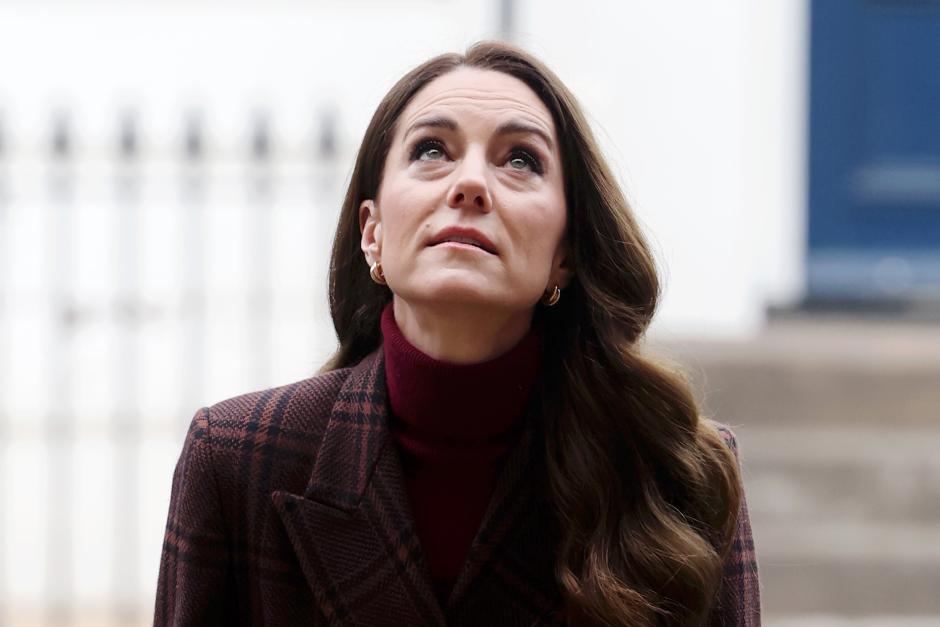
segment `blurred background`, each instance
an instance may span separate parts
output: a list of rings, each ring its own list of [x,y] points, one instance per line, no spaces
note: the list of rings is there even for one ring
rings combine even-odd
[[[664,281],[664,300],[650,336],[651,349],[686,365],[705,409],[737,432],[762,577],[765,626],[940,626],[940,0],[669,0],[660,2],[580,0],[265,0],[193,1],[3,0],[0,17],[0,625],[144,625],[150,622],[172,474],[187,425],[196,409],[239,394],[310,377],[336,343],[327,310],[326,271],[331,238],[355,151],[374,108],[396,79],[420,61],[488,37],[514,41],[544,59],[577,94],[656,251]]]

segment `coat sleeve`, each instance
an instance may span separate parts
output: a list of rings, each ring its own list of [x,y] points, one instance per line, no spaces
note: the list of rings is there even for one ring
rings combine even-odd
[[[745,495],[743,491],[738,514],[736,530],[731,549],[725,562],[723,575],[716,602],[707,622],[708,627],[760,627],[761,621],[760,583],[754,543]],[[733,451],[740,467],[737,443],[733,432],[725,426],[721,425],[719,430],[723,438]]]
[[[203,407],[193,417],[173,475],[170,503],[159,570],[154,619],[154,626],[210,626],[223,624],[223,605],[227,596],[225,592],[229,570],[228,544],[213,464],[209,433],[209,409]]]

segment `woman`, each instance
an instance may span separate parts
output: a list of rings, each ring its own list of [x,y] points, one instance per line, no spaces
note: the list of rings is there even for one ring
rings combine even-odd
[[[331,257],[330,305],[340,347],[316,377],[225,401],[195,414],[174,478],[154,619],[157,625],[759,625],[758,574],[732,431],[701,416],[684,380],[644,357],[637,346],[655,310],[659,286],[648,248],[573,96],[550,70],[529,55],[505,44],[479,43],[462,55],[448,54],[431,59],[402,78],[379,105],[362,142],[341,214]]]

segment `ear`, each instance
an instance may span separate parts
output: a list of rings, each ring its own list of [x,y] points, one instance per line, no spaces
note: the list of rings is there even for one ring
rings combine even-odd
[[[556,283],[562,290],[568,285],[575,274],[573,259],[567,239],[563,237],[557,248],[552,262],[552,266],[548,288]]]
[[[375,261],[381,261],[381,239],[382,233],[381,224],[375,202],[371,199],[366,199],[360,204],[359,211],[359,222],[361,234],[361,248],[365,255],[367,263],[370,265]]]

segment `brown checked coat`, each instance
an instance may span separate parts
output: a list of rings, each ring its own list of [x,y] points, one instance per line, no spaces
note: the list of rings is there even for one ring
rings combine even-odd
[[[175,471],[159,574],[154,623],[159,626],[321,626],[331,625],[437,627],[565,625],[564,607],[552,573],[557,534],[551,525],[538,444],[538,422],[530,405],[521,439],[509,457],[459,578],[443,608],[436,599],[413,522],[397,450],[388,434],[383,350],[379,349],[355,365],[274,389],[242,395],[196,412]],[[708,626],[757,626],[760,622],[758,574],[746,504],[741,507],[737,534]],[[725,426],[718,425],[730,446],[735,449],[734,436]]]

